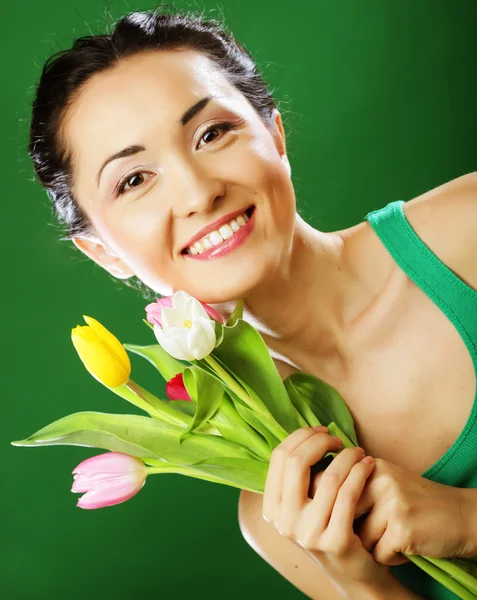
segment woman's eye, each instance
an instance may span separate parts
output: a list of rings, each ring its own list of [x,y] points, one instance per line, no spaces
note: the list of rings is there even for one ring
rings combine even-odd
[[[204,133],[201,138],[201,141],[209,134],[214,131],[228,131],[234,128],[233,124],[229,122],[222,122],[213,125],[208,128]],[[214,141],[215,137],[211,140],[209,139],[208,141]]]
[[[130,189],[138,187],[142,184],[144,179],[143,174],[148,173],[148,171],[137,171],[127,175],[122,179],[121,179],[117,187],[114,195],[117,197],[131,190]],[[201,138],[201,141],[207,136],[213,132],[225,132],[231,130],[235,127],[235,124],[228,122],[220,122],[209,127],[204,133]],[[206,141],[214,141],[215,137],[214,137]],[[129,188],[125,187],[129,185]]]
[[[146,171],[136,171],[122,179],[118,185],[117,190],[115,195],[118,196],[128,191],[125,186],[129,185],[131,189],[132,188],[138,187],[141,185],[144,173],[149,173]]]

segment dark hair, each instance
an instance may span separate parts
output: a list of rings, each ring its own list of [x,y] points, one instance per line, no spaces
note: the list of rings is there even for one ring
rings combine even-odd
[[[72,159],[61,137],[62,121],[77,92],[92,76],[113,67],[123,58],[151,50],[193,49],[209,57],[221,70],[231,84],[243,94],[267,126],[271,125],[272,113],[276,103],[247,49],[226,32],[222,22],[191,13],[184,14],[174,10],[172,14],[167,14],[164,10],[167,4],[153,10],[129,13],[115,23],[111,34],[86,36],[76,39],[71,49],[59,51],[48,59],[43,68],[32,105],[32,115],[28,150],[33,162],[36,175],[51,200],[53,216],[60,225],[67,225],[66,234],[60,239],[65,240],[95,233],[92,224],[75,199],[72,187]],[[135,276],[137,288],[125,279],[126,285],[141,290],[144,296],[158,295]]]

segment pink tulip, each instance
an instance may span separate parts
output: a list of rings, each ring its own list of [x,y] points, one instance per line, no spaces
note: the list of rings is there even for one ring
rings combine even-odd
[[[153,324],[162,327],[161,315],[163,307],[172,307],[172,296],[167,296],[163,298],[157,298],[156,301],[146,306],[147,320]],[[223,324],[223,320],[219,313],[207,304],[200,302],[207,313],[211,318]]]
[[[136,494],[144,485],[147,475],[146,467],[140,459],[119,452],[109,452],[84,460],[73,470],[74,480],[71,491],[76,492],[87,492],[77,501],[77,506],[86,509],[95,509],[115,505],[126,501]]]
[[[183,373],[179,373],[172,378],[166,383],[166,387],[165,389],[167,397],[171,400],[185,400],[192,401],[192,399],[189,395],[183,381]]]

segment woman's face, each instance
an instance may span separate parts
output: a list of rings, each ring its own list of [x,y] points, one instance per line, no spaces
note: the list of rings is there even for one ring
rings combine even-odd
[[[280,113],[275,110],[272,130],[268,129],[242,94],[233,87],[205,56],[189,50],[176,51],[153,51],[125,59],[112,69],[92,77],[78,94],[63,123],[62,134],[72,156],[74,193],[81,207],[89,217],[99,237],[72,240],[82,251],[117,277],[137,276],[147,285],[164,296],[182,289],[205,302],[218,303],[240,298],[271,276],[281,263],[286,263],[294,231],[296,208]],[[221,217],[243,211],[254,205],[254,227],[246,240],[224,255],[205,261],[183,251],[200,230]],[[196,103],[209,96],[213,97],[182,124],[181,117]],[[105,164],[109,157],[133,146],[137,148]],[[222,122],[230,122],[230,129],[221,130],[213,127]]]

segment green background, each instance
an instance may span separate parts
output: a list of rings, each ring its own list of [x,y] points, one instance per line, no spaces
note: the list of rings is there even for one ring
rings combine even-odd
[[[76,447],[19,448],[8,445],[65,415],[78,411],[129,412],[130,406],[96,382],[83,368],[70,341],[70,328],[83,323],[82,314],[95,316],[124,342],[141,344],[154,343],[143,321],[145,300],[84,257],[69,242],[59,242],[46,195],[34,178],[26,150],[30,101],[44,61],[54,52],[69,47],[77,36],[104,32],[106,8],[115,19],[131,10],[152,8],[153,3],[46,0],[18,0],[4,4],[0,54],[3,65],[1,90],[2,248],[2,524],[1,589],[4,599],[13,600],[185,598],[233,599],[252,598],[297,599],[305,596],[264,562],[242,538],[236,518],[239,490],[177,475],[151,476],[140,493],[125,504],[90,512],[75,507],[77,496],[70,492],[73,467],[98,450]],[[363,220],[366,213],[397,199],[409,199],[476,168],[477,113],[476,109],[477,1],[457,1],[274,1],[243,0],[231,2],[176,2],[177,9],[205,9],[210,16],[224,16],[227,27],[251,50],[276,96],[283,115],[299,210],[305,219],[322,231],[343,229]],[[151,366],[132,355],[133,379],[162,395],[162,383]]]

